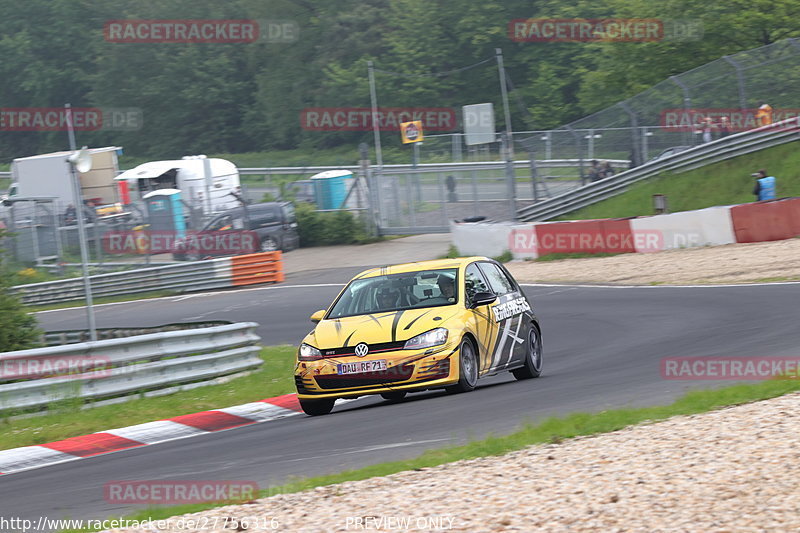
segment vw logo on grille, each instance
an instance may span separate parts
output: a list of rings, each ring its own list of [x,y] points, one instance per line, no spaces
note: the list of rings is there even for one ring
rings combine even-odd
[[[355,346],[355,355],[360,356],[358,357],[363,357],[367,355],[369,351],[369,348],[367,344],[362,342]]]

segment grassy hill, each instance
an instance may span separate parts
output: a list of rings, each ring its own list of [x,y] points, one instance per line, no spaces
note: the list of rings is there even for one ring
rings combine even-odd
[[[670,212],[699,209],[712,206],[744,203],[755,201],[753,194],[754,180],[750,174],[762,168],[777,178],[777,192],[779,197],[800,196],[800,141],[796,141],[780,146],[763,150],[683,173],[666,172],[653,179],[635,184],[625,193],[561,217],[562,220],[628,217],[653,214],[652,194],[667,194]]]

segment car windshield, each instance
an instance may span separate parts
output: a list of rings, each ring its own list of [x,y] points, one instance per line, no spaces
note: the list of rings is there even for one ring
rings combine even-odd
[[[326,318],[337,318],[382,312],[451,305],[457,303],[458,294],[457,287],[457,269],[438,269],[377,276],[354,280],[345,289]]]

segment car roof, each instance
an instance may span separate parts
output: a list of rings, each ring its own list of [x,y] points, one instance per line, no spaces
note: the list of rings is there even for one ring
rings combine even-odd
[[[475,256],[471,257],[466,257],[442,259],[414,262],[383,266],[366,270],[354,277],[353,279],[374,277],[384,275],[414,272],[424,270],[429,270],[459,268],[475,261],[493,261],[487,257]]]

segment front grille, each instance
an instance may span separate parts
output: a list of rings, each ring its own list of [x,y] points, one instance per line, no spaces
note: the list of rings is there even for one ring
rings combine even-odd
[[[427,363],[421,367],[418,376],[421,378],[436,378],[447,377],[450,372],[450,359],[445,359],[443,360]]]
[[[311,385],[308,383],[304,382],[303,378],[299,376],[296,375],[294,376],[297,392],[302,393],[308,392],[308,390],[307,385]]]
[[[369,354],[391,351],[402,349],[405,345],[405,341],[394,341],[392,342],[369,344]],[[327,349],[321,349],[322,357],[350,356],[355,355],[355,347],[358,343],[355,345],[351,346]]]
[[[403,366],[390,368],[384,371],[363,373],[352,375],[318,375],[314,377],[318,386],[323,389],[333,389],[359,387],[374,385],[386,384],[394,382],[406,381],[412,376],[414,369],[414,365],[401,365]]]

